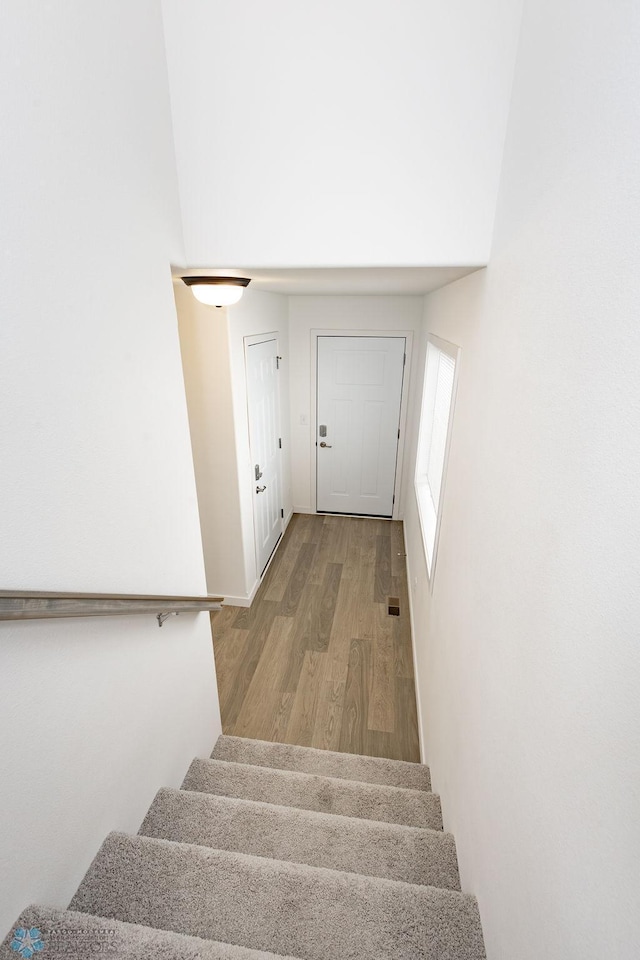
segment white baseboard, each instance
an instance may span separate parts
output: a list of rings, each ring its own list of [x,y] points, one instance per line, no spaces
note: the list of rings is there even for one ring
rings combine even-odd
[[[223,603],[223,606],[229,606],[250,607],[252,598],[247,597],[229,596],[225,596]]]
[[[292,513],[308,514],[315,514],[316,510],[311,507],[307,507],[297,506],[293,505]]]
[[[403,540],[405,553],[409,606],[410,624],[414,677],[414,686],[416,702],[420,757],[421,763],[426,763],[424,734],[419,684],[418,683],[418,678],[416,648],[416,642],[412,593],[412,580],[408,553],[405,536],[404,525],[403,523]]]

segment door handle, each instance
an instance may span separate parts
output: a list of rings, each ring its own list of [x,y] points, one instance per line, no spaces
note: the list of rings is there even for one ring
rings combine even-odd
[[[320,443],[320,447],[323,448],[331,448],[332,446],[323,441]]]
[[[260,470],[259,464],[256,464],[254,469],[255,479],[256,481],[260,480],[263,474]]]
[[[266,489],[266,485],[262,485],[264,486],[256,486],[256,493],[259,494],[265,491]]]

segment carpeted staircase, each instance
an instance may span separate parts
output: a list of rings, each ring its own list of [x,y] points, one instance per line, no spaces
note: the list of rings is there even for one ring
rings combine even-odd
[[[210,760],[194,760],[180,790],[160,789],[136,837],[115,832],[107,837],[67,910],[28,907],[0,949],[0,956],[81,960],[95,953],[132,960],[196,960],[482,960],[485,956],[476,899],[460,892],[454,837],[443,832],[439,800],[430,790],[429,769],[422,765],[221,736]],[[37,947],[28,954],[30,937]]]

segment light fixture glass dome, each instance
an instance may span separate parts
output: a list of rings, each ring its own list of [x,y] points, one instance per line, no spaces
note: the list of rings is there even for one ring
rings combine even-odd
[[[190,287],[197,300],[206,305],[219,307],[232,305],[238,302],[250,280],[246,278],[226,277],[183,277],[183,282]]]
[[[199,302],[212,306],[225,306],[237,303],[241,298],[244,291],[242,287],[219,284],[214,285],[204,284],[195,284],[191,286],[193,294]]]

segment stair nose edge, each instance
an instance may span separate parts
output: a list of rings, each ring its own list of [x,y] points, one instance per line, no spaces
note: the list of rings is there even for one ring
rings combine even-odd
[[[461,891],[455,840],[452,834],[441,830],[302,809],[250,799],[168,788],[160,788],[136,835],[199,845],[209,848],[232,851],[348,872]]]
[[[377,783],[431,792],[431,781],[430,770],[425,764],[387,758],[332,751],[298,745],[220,734],[209,758],[248,763],[252,765],[332,776],[341,779]],[[331,767],[336,772],[341,766],[352,772],[351,776],[327,772]],[[352,775],[356,771],[360,772],[358,776]]]
[[[434,793],[389,785],[350,780],[208,758],[196,758],[190,766],[180,789],[257,800],[303,809],[395,823],[420,828],[443,830],[440,796]],[[284,799],[280,791],[281,787],[290,800]]]

